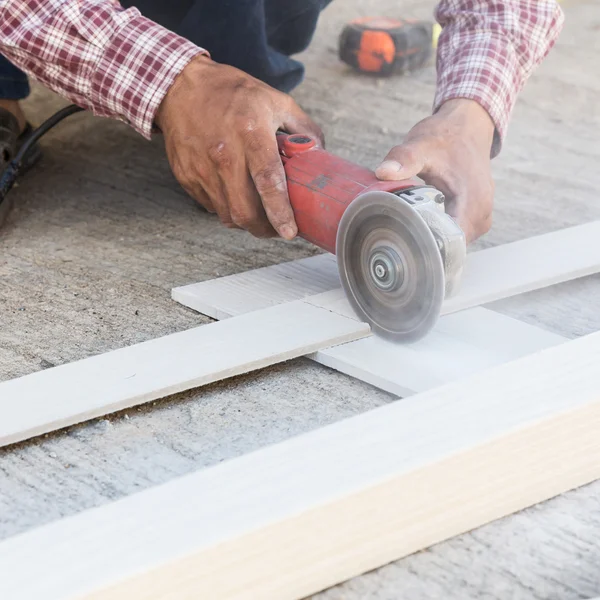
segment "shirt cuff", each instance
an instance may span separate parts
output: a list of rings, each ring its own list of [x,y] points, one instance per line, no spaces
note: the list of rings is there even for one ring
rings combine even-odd
[[[177,76],[194,57],[208,52],[138,13],[117,32],[104,52],[93,75],[91,91],[91,103],[95,110],[96,115],[115,118],[129,124],[147,139],[151,137],[155,115],[160,104]]]
[[[438,79],[434,105],[434,113],[447,99],[466,98],[476,101],[487,111],[495,125],[495,133],[491,153],[492,158],[499,154],[518,95],[533,71],[547,55],[555,44],[564,22],[564,14],[555,0],[515,0],[503,2],[464,0],[441,0],[436,10],[436,18],[443,28],[438,41],[437,66]]]
[[[495,131],[491,151],[492,158],[498,155],[507,130],[510,117],[519,91],[523,85],[517,56],[511,45],[500,39],[493,32],[474,32],[456,48],[440,48],[438,52],[438,79],[434,105],[435,113],[443,103],[451,99],[464,98],[476,101],[487,111],[495,126]]]

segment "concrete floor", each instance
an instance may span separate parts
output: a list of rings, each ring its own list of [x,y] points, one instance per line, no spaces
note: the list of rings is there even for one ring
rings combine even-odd
[[[198,325],[208,320],[169,300],[172,287],[309,255],[316,250],[303,242],[263,241],[223,228],[184,195],[170,173],[159,139],[149,144],[122,125],[80,114],[45,138],[46,160],[12,195],[16,205],[0,236],[0,381]],[[0,450],[0,539],[101,503],[102,504],[259,447],[390,402],[389,395],[301,358],[279,366]],[[485,247],[600,218],[600,77],[597,64],[600,48],[600,8],[595,0],[563,2],[568,19],[561,41],[521,95],[503,153],[494,163],[497,190],[494,229],[473,247]],[[600,481],[441,544],[317,595],[318,600],[533,599],[575,600],[600,594]],[[434,3],[391,0],[338,0],[325,12],[312,48],[303,57],[308,69],[307,80],[294,95],[326,130],[329,150],[371,167],[430,109],[435,80],[433,67],[403,78],[379,82],[349,73],[336,59],[335,47],[340,25],[352,17],[373,13],[429,17]],[[571,337],[600,329],[598,303],[600,277],[591,277],[491,305],[497,310]],[[29,114],[38,121],[63,102],[38,87],[28,103]]]

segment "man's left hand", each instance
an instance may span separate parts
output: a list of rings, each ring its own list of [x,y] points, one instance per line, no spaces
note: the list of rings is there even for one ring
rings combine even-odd
[[[491,228],[494,193],[494,184],[492,179],[490,154],[494,131],[494,124],[486,111],[476,102],[464,98],[445,102],[436,113],[420,122],[410,131],[403,144],[393,148],[376,171],[377,178],[384,180],[402,180],[417,176],[443,193],[446,199],[446,212],[457,220],[464,232],[468,243],[487,232]]]

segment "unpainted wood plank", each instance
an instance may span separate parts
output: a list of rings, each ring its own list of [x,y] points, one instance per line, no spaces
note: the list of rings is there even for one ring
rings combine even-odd
[[[123,600],[128,599],[161,600],[176,594],[178,598],[296,600],[431,545],[594,480],[600,477],[600,369],[600,333],[596,333],[334,424],[192,474],[157,487],[16,536],[0,544],[0,596],[17,600]]]
[[[296,301],[222,321],[202,326],[0,383],[0,446],[6,445],[113,412],[300,356],[326,346],[342,343],[368,335],[370,327],[355,320],[336,315],[302,301]]]

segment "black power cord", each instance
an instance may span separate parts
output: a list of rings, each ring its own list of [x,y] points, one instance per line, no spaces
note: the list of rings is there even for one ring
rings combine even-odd
[[[54,114],[33,131],[28,136],[13,159],[7,165],[0,177],[0,205],[14,185],[21,171],[23,159],[32,146],[44,135],[65,118],[71,115],[85,110],[77,105],[69,105]]]

